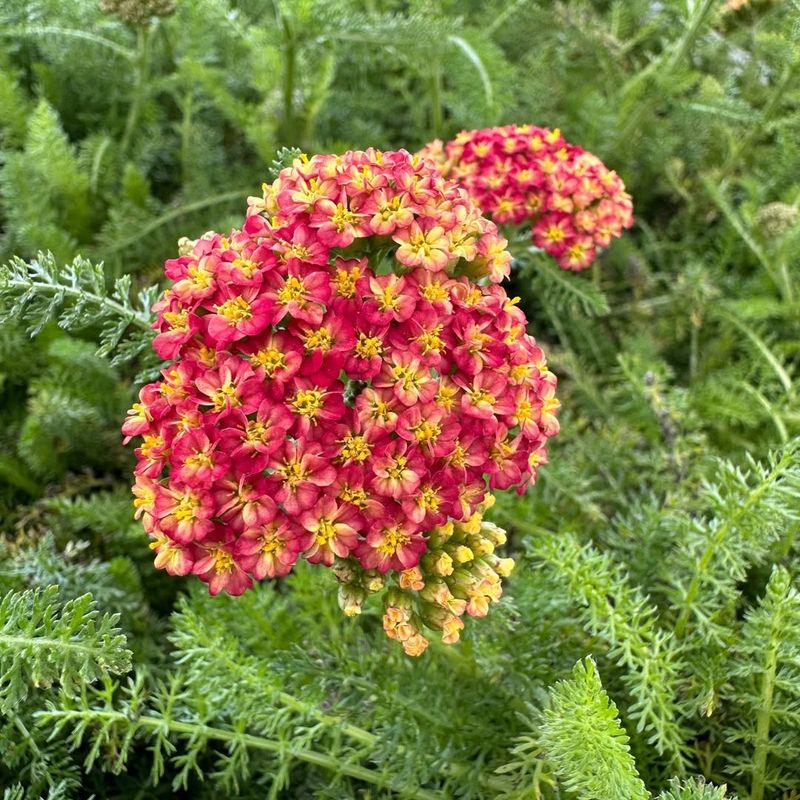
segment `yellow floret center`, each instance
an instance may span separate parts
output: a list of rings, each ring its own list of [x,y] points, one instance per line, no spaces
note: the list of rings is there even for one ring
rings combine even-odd
[[[335,527],[332,521],[326,518],[319,519],[319,526],[316,535],[316,543],[319,545],[326,545],[335,535]]]
[[[306,389],[298,391],[291,403],[291,404],[299,414],[312,418],[316,417],[317,414],[324,404],[324,391],[317,389]]]
[[[382,340],[376,336],[370,337],[363,333],[359,333],[359,338],[356,344],[355,353],[361,358],[370,358],[381,355],[383,350]]]
[[[330,350],[333,344],[333,336],[328,328],[322,327],[308,335],[305,340],[306,350],[311,351],[317,349],[326,352]]]
[[[278,369],[286,368],[285,355],[275,348],[263,348],[255,353],[250,360],[255,365],[262,366],[269,377],[273,377],[275,373]]]
[[[240,405],[240,401],[236,394],[236,387],[232,384],[228,382],[221,386],[212,397],[213,406],[215,411],[219,412],[228,405],[232,406],[236,406]]]
[[[280,303],[285,304],[292,301],[299,302],[304,299],[305,289],[304,281],[296,276],[290,276],[286,281],[283,287],[281,287],[277,293],[277,298]]]
[[[380,553],[386,555],[394,555],[400,547],[404,546],[410,541],[410,537],[396,526],[384,531],[383,540],[377,548]]]
[[[406,468],[407,462],[407,458],[403,455],[395,457],[393,464],[386,469],[387,473],[390,478],[397,480],[401,478]]]
[[[342,441],[343,445],[341,452],[342,459],[351,460],[362,462],[368,458],[371,452],[371,447],[363,435],[351,433],[346,436]]]
[[[230,325],[234,325],[243,321],[249,320],[252,316],[252,310],[250,305],[241,295],[226,301],[217,308],[217,314],[226,319]]]
[[[196,509],[200,504],[198,498],[190,494],[183,496],[175,509],[174,514],[175,518],[180,522],[184,522],[194,518]]]

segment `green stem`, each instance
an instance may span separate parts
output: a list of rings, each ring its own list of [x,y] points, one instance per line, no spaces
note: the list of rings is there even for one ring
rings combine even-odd
[[[187,186],[191,169],[191,140],[193,113],[194,90],[190,88],[185,96],[182,110],[181,131],[181,162],[182,186]]]
[[[91,647],[67,640],[44,637],[29,637],[0,634],[0,645],[5,647],[21,649],[26,648],[67,650],[87,654],[99,660],[105,652],[101,647]]]
[[[701,26],[708,14],[716,4],[716,0],[704,0],[696,10],[682,36],[671,51],[665,50],[660,57],[652,60],[622,86],[622,94],[625,98],[641,83],[653,76],[663,85],[668,77],[684,58],[686,54],[698,36]],[[624,145],[638,128],[642,117],[653,108],[649,98],[642,97],[630,107],[630,111],[620,124],[617,140]]]
[[[685,598],[680,602],[681,611],[674,627],[674,635],[678,639],[683,637],[694,603],[698,596],[703,578],[718,548],[725,540],[731,531],[762,497],[782,473],[788,460],[785,455],[772,470],[763,482],[753,489],[734,514],[729,517],[719,527],[713,537],[707,545],[699,561],[694,575],[687,590]]]
[[[779,550],[779,558],[784,559],[788,558],[792,550],[795,538],[797,533],[800,528],[800,523],[790,524],[783,538]]]
[[[165,728],[171,733],[185,736],[194,741],[205,738],[231,744],[241,744],[249,748],[291,757],[304,762],[395,792],[402,797],[420,800],[445,800],[445,795],[418,787],[402,784],[395,779],[376,770],[353,764],[343,763],[335,757],[306,748],[292,746],[284,741],[269,739],[256,735],[227,730],[198,723],[186,722],[160,717],[140,716],[132,719],[122,712],[88,710],[84,711],[55,710],[42,713],[50,720],[61,718],[69,721],[83,720],[90,722],[98,721],[106,726],[117,724],[124,726],[163,732]]]
[[[131,61],[135,60],[136,56],[134,52],[112,40],[91,32],[77,29],[64,28],[59,26],[31,26],[19,28],[10,28],[0,31],[0,38],[17,38],[27,36],[42,36],[46,37],[57,36],[79,39],[105,48],[119,56]]]
[[[284,116],[283,129],[283,144],[290,146],[297,146],[301,144],[297,139],[297,123],[294,106],[294,101],[297,61],[297,41],[291,18],[283,14],[280,7],[280,3],[276,1],[274,5],[277,19],[283,35],[284,68],[283,79],[283,112]]]
[[[150,46],[153,28],[137,28],[137,56],[133,97],[129,108],[120,148],[123,159],[127,154],[133,134],[138,123],[146,91],[149,74]]]
[[[783,288],[783,296],[789,303],[793,303],[795,299],[794,294],[793,282],[791,276],[789,275],[787,263],[785,259],[782,259],[778,268],[778,274],[780,277]]]
[[[756,718],[756,734],[753,758],[753,771],[750,796],[752,800],[763,800],[765,788],[765,777],[767,757],[769,748],[769,736],[778,659],[778,641],[781,631],[776,629],[775,623],[779,616],[774,619],[766,655],[765,666],[761,684],[760,702]]]
[[[368,746],[375,746],[379,741],[379,737],[360,727],[344,722],[341,718],[321,712],[315,705],[305,702],[286,692],[278,691],[278,697],[282,705],[298,713],[314,717],[318,721],[343,733],[350,738]],[[233,676],[238,676],[237,681],[243,680],[241,676],[242,664],[233,657],[226,657],[223,661]],[[209,641],[206,646],[211,647],[213,643]],[[178,662],[182,663],[184,658]]]
[[[708,14],[717,4],[717,0],[704,0],[701,4],[695,11],[683,35],[678,44],[670,56],[665,66],[666,72],[671,72],[683,59],[687,52],[698,36],[701,26]]]
[[[113,253],[124,249],[148,235],[153,231],[175,219],[185,214],[246,196],[250,189],[246,188],[227,192],[180,206],[162,215],[155,220],[139,228],[135,234],[124,239],[120,239],[103,250],[104,253]]]
[[[105,306],[118,315],[127,319],[132,324],[144,330],[152,331],[152,320],[149,316],[145,318],[137,314],[133,314],[121,304],[108,297],[90,292],[84,288],[74,287],[32,280],[24,282],[11,279],[7,279],[4,284],[14,288],[26,288],[35,287],[38,294],[50,294],[75,298],[84,302],[88,299],[99,306]]]
[[[764,132],[764,123],[751,127],[751,131],[734,145],[728,158],[721,171],[719,178],[720,186],[725,183],[743,154],[751,147],[757,136]],[[762,112],[765,124],[770,118],[787,89],[791,86],[796,73],[800,67],[800,57],[786,68],[782,77]]]
[[[429,96],[431,108],[431,130],[433,138],[441,138],[443,129],[442,86],[442,78],[441,63],[437,57],[430,66]]]

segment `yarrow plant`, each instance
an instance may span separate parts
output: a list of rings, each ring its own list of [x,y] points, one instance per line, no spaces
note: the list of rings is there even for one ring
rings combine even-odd
[[[156,551],[155,565],[174,575],[196,574],[215,593],[242,594],[256,580],[286,575],[299,558],[333,568],[341,583],[340,602],[346,614],[359,613],[365,595],[395,581],[385,594],[385,630],[413,655],[425,649],[422,625],[442,630],[445,643],[457,641],[463,612],[479,617],[500,594],[500,579],[512,566],[492,552],[505,536],[481,518],[492,490],[525,489],[546,459],[546,440],[558,432],[556,382],[515,301],[497,284],[508,274],[510,257],[494,223],[482,216],[465,190],[440,175],[431,161],[404,152],[367,151],[298,159],[250,202],[246,222],[227,236],[209,233],[165,265],[172,284],[157,305],[155,351],[170,362],[159,381],[144,386],[123,427],[125,438],[140,437],[133,502]]]
[[[550,130],[529,125],[510,125],[460,133],[455,139],[445,144],[438,140],[427,145],[421,153],[437,162],[443,175],[456,181],[467,190],[474,201],[496,223],[518,225],[532,222],[532,237],[535,245],[554,257],[561,268],[579,272],[592,264],[599,248],[604,248],[633,223],[631,198],[618,175],[606,167],[597,157],[578,146],[566,142],[559,129]]]

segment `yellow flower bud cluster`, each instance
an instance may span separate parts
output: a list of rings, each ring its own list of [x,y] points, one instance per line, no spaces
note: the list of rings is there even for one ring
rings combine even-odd
[[[509,575],[515,565],[512,559],[499,557],[495,550],[506,542],[506,532],[484,518],[485,512],[494,504],[495,498],[489,494],[472,517],[464,521],[450,521],[433,529],[427,536],[427,551],[417,566],[392,574],[388,584],[381,575],[373,570],[365,570],[354,560],[339,561],[333,569],[340,583],[339,604],[345,614],[351,617],[359,614],[368,595],[383,591],[383,628],[388,637],[399,642],[408,656],[418,656],[428,647],[430,631],[438,631],[444,644],[456,644],[464,627],[463,616],[482,617],[486,615],[492,602],[499,600],[502,594],[502,579]]]

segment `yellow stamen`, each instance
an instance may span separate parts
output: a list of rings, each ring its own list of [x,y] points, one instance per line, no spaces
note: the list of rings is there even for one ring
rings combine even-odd
[[[389,477],[394,480],[399,480],[406,469],[407,459],[405,456],[400,455],[395,457],[391,466],[386,470]]]
[[[189,494],[185,494],[181,499],[173,512],[176,519],[180,522],[188,521],[194,519],[196,515],[195,512],[201,503],[195,495]]]
[[[214,411],[219,412],[228,406],[234,407],[239,406],[241,402],[236,394],[236,387],[229,382],[225,382],[215,393],[211,398],[213,405]]]
[[[189,311],[185,309],[179,312],[164,312],[163,317],[167,322],[172,330],[185,331],[189,331],[188,315]]]
[[[349,433],[343,440],[340,440],[343,444],[340,455],[343,460],[351,460],[361,462],[365,461],[369,456],[371,452],[371,445],[368,443],[363,435],[353,433]]]
[[[435,442],[441,432],[441,427],[438,423],[425,420],[410,428],[418,442]]]
[[[216,308],[217,314],[225,318],[228,322],[232,326],[243,321],[249,320],[252,316],[252,312],[250,304],[241,296],[234,297],[228,300]]]
[[[259,268],[259,265],[249,259],[237,258],[232,262],[233,266],[243,273],[247,278],[251,278]]]
[[[319,389],[304,389],[298,391],[291,403],[297,412],[314,420],[324,404],[324,392]]]
[[[282,304],[286,304],[292,301],[299,302],[304,301],[305,288],[303,280],[295,276],[290,276],[286,281],[283,287],[280,288],[277,293],[277,299]]]
[[[399,548],[407,544],[410,540],[410,536],[395,526],[384,531],[383,540],[377,549],[381,554],[388,555],[394,555]]]
[[[316,544],[321,545],[326,545],[335,535],[335,526],[330,520],[326,518],[319,519],[319,525],[315,540]]]
[[[374,336],[371,337],[360,331],[358,340],[356,344],[355,351],[358,357],[363,358],[370,358],[381,355],[383,351],[383,346],[380,337]]]
[[[307,336],[305,340],[306,351],[310,352],[316,349],[327,352],[332,348],[334,339],[331,331],[325,327],[321,327]]]
[[[263,367],[268,377],[272,378],[279,369],[286,369],[285,355],[275,348],[263,348],[252,355],[250,359],[251,365]]]

